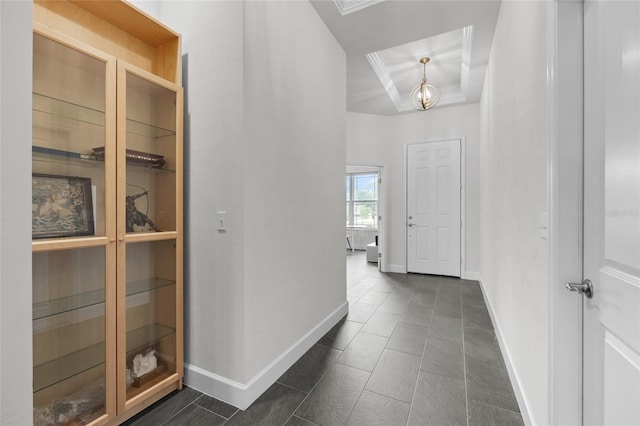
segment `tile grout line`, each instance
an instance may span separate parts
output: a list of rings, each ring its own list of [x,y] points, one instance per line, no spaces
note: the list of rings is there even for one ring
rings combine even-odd
[[[464,381],[465,389],[465,402],[466,414],[467,426],[469,426],[469,407],[468,388],[467,377],[466,358],[464,322],[465,321],[464,317],[465,317],[464,311],[462,305],[462,287],[461,289],[460,300],[461,308],[462,344],[463,366]]]
[[[173,415],[171,416],[163,422],[159,424],[161,426],[166,424],[177,416],[182,412],[188,407],[193,404],[194,404],[195,401],[201,398],[204,394],[202,394],[199,396],[179,410]]]
[[[337,358],[333,361],[330,367],[326,369],[309,391],[301,401],[294,409],[284,424],[285,424],[294,416],[296,412],[300,407],[307,399],[322,380],[331,368],[333,368],[336,363]],[[316,424],[312,421],[301,416],[297,416],[314,424]]]
[[[431,322],[433,319],[439,291],[440,291],[440,284],[438,284],[438,288],[436,292],[436,296],[434,300],[434,305],[431,311],[431,315],[429,321],[429,327],[427,327],[427,337],[423,346],[422,356],[421,356],[415,383],[412,398],[410,405],[409,412],[404,426],[408,426],[412,411],[413,411],[415,396],[416,398],[416,392],[422,365],[426,351],[426,346],[429,339],[429,329],[431,325]]]

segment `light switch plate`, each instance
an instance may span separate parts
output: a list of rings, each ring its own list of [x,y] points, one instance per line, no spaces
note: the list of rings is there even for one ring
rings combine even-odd
[[[222,232],[226,232],[227,230],[227,213],[224,211],[220,211],[218,212],[217,213],[217,227],[218,231]]]
[[[540,238],[547,240],[549,238],[548,221],[548,213],[546,212],[542,212],[539,216],[538,235],[539,233]]]

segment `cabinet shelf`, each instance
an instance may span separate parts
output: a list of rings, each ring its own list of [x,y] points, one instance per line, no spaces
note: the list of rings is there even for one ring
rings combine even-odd
[[[32,148],[32,160],[36,163],[57,164],[67,166],[98,167],[104,168],[104,159],[91,154],[77,153],[47,148],[33,145]],[[162,167],[152,167],[141,162],[127,161],[127,169],[149,172],[164,173],[175,173],[175,170],[169,169]]]
[[[127,354],[132,354],[156,343],[160,340],[175,333],[175,329],[158,323],[154,323],[128,332],[126,338],[126,350]]]
[[[33,101],[33,120],[34,126],[55,124],[70,127],[75,127],[78,123],[104,127],[105,123],[105,115],[104,111],[88,107],[58,99],[34,92],[32,97]]]
[[[33,372],[33,391],[37,392],[61,382],[105,363],[105,345],[103,341],[99,343],[71,353],[62,357],[34,367]]]
[[[53,125],[63,128],[73,128],[80,124],[104,127],[105,123],[105,113],[103,111],[33,92],[33,120],[34,126],[49,126]],[[127,133],[153,139],[158,139],[170,136],[175,136],[175,130],[168,129],[132,119],[127,119]]]
[[[158,289],[167,286],[175,284],[175,281],[159,278],[151,278],[148,279],[137,281],[127,283],[126,293],[128,297],[129,296],[141,293]]]
[[[151,139],[159,139],[170,136],[175,136],[176,132],[172,130],[156,126],[131,119],[127,119],[127,133],[130,134],[141,136]]]
[[[104,289],[76,294],[71,296],[69,296],[33,304],[33,320],[36,320],[71,311],[96,305],[102,303],[104,303],[105,295]]]
[[[36,320],[63,313],[88,307],[105,302],[105,293],[103,289],[76,294],[71,296],[59,298],[33,304],[33,320]],[[175,284],[175,281],[158,278],[150,278],[148,279],[128,283],[126,295],[128,296],[158,289],[167,286]]]
[[[105,360],[105,346],[104,341],[71,353],[59,358],[34,367],[33,372],[33,391],[37,392],[78,375],[86,371],[104,364]],[[159,324],[151,324],[126,333],[127,353],[131,353],[152,345],[162,339],[175,333],[175,329]]]

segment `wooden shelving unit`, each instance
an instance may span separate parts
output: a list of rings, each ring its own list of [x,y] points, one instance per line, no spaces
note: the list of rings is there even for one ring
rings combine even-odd
[[[182,385],[183,369],[182,291],[183,271],[183,166],[182,162],[183,96],[180,80],[180,36],[125,1],[39,1],[34,1],[33,188],[33,336],[34,424],[118,424]],[[133,359],[153,349],[158,367],[148,372],[138,370]]]

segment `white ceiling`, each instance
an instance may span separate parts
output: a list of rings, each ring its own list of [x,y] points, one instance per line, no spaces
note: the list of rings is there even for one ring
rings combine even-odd
[[[432,59],[427,65],[427,80],[440,86],[441,98],[435,109],[450,105],[459,105],[479,101],[500,4],[499,0],[443,1],[415,0],[310,0],[313,6],[347,54],[347,111],[387,115],[414,112],[408,105],[409,93],[422,79],[422,65],[418,62],[421,57],[427,56]]]

